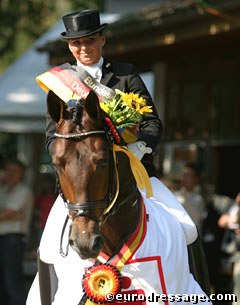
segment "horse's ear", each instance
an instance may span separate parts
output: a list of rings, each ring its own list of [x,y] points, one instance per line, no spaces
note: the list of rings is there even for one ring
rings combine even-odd
[[[88,113],[89,117],[95,121],[97,121],[100,119],[101,115],[101,108],[99,102],[99,100],[95,92],[91,90],[86,98],[85,102],[84,103],[84,108],[87,113]]]
[[[47,105],[48,111],[52,119],[57,123],[61,120],[60,119],[64,118],[66,113],[66,103],[56,95],[53,91],[49,91],[48,95],[47,96]]]

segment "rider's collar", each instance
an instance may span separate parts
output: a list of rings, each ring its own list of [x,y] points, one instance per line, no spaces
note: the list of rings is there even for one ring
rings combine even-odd
[[[99,61],[95,64],[90,66],[86,66],[81,63],[82,62],[77,61],[77,66],[81,67],[89,73],[92,77],[96,78],[100,81],[102,74],[103,59],[103,57],[101,57]]]

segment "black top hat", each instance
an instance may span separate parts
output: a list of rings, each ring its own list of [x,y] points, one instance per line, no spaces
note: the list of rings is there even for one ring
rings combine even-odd
[[[91,35],[96,33],[102,30],[106,27],[107,24],[100,24],[100,18],[99,13],[97,10],[87,9],[89,10],[85,10],[78,12],[71,13],[63,16],[62,19],[67,32],[61,32],[61,38],[65,40],[73,39]]]

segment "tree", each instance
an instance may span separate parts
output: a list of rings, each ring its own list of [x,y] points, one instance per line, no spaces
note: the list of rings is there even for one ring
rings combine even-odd
[[[103,7],[104,1],[105,0],[87,0],[89,1],[83,0],[70,0],[72,10],[78,10],[90,8],[96,8],[101,9]]]
[[[91,7],[92,8],[97,7],[104,1],[100,0],[68,0],[70,1],[62,0],[49,1],[35,0],[0,0],[0,26],[1,30],[0,51],[0,56],[1,60],[0,65],[0,73],[6,69],[8,65],[24,52],[40,35],[57,22],[61,15],[69,11],[78,10]]]
[[[51,25],[56,17],[54,13],[56,9],[54,2],[49,1],[43,4],[42,0],[37,0],[31,1],[27,0],[23,1],[15,0],[1,0],[0,5],[0,27],[3,29],[0,42],[0,49],[1,65],[0,70],[5,69],[9,63],[22,53],[37,37]]]

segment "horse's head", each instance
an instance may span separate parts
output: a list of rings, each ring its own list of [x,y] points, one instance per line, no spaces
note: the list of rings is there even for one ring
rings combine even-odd
[[[111,150],[112,144],[108,139],[104,130],[105,122],[104,120],[105,116],[99,105],[99,101],[95,93],[90,92],[86,99],[75,107],[70,108],[53,94],[50,93],[48,97],[48,107],[49,113],[53,120],[57,123],[56,134],[56,138],[53,145],[52,156],[52,160],[53,164],[56,169],[62,196],[69,209],[69,213],[72,220],[72,227],[69,242],[82,258],[95,258],[104,244],[99,229],[99,223],[107,206],[111,200],[113,177],[114,172],[113,157]]]
[[[56,138],[53,145],[52,154],[52,161],[56,169],[61,196],[69,210],[69,215],[72,221],[69,243],[82,258],[96,258],[102,248],[109,255],[115,251],[115,246],[121,243],[135,224],[138,211],[137,205],[134,204],[138,195],[136,183],[131,171],[128,157],[121,152],[116,155],[113,151],[113,146],[110,134],[114,135],[114,131],[109,123],[106,113],[101,109],[97,96],[91,91],[85,100],[81,101],[76,107],[67,107],[65,103],[54,94],[50,92],[48,96],[48,106],[49,114],[56,123]]]

